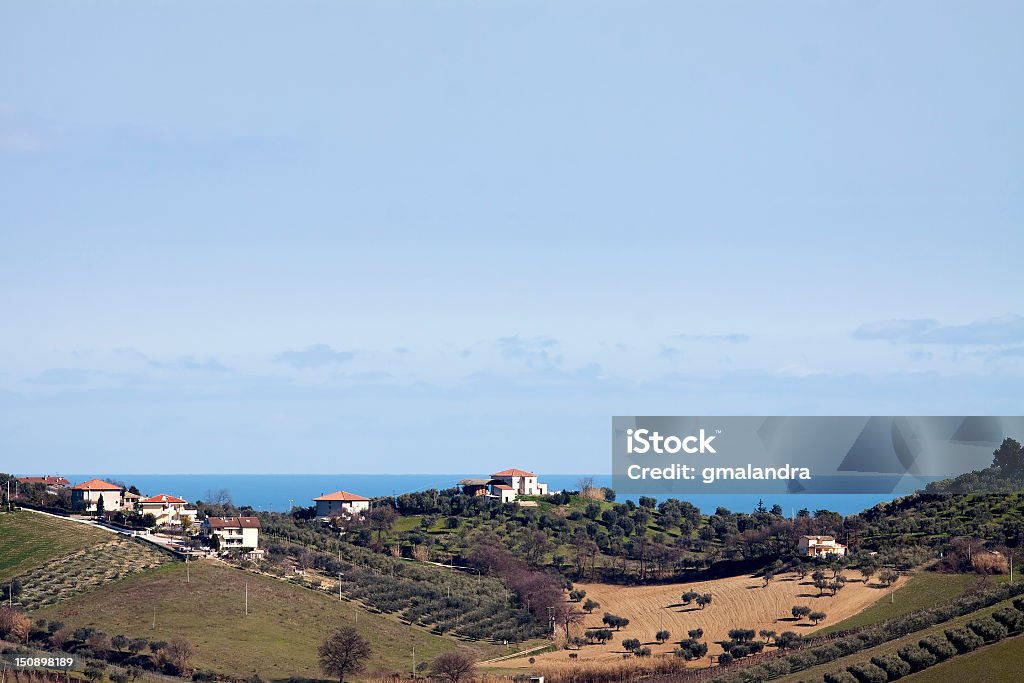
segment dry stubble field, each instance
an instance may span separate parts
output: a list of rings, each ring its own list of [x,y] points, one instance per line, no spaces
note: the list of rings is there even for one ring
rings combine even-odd
[[[578,660],[621,660],[624,650],[621,644],[624,638],[638,638],[656,654],[671,653],[689,629],[702,628],[711,655],[722,652],[716,641],[726,640],[728,630],[736,628],[768,629],[780,632],[790,630],[805,635],[854,615],[889,593],[875,582],[866,586],[861,578],[847,574],[847,585],[833,598],[828,592],[821,598],[809,577],[801,581],[795,574],[781,575],[765,587],[760,577],[742,576],[703,582],[631,587],[580,583],[573,586],[587,591],[586,597],[598,601],[602,607],[586,617],[578,631],[579,635],[588,628],[602,627],[601,619],[605,611],[629,618],[631,624],[615,633],[612,641],[605,645],[588,645],[579,650],[561,650],[535,656],[536,664],[567,661],[569,652],[576,653]],[[790,612],[793,605],[805,605],[827,614],[827,619],[814,626],[808,621],[793,622]],[[684,607],[680,604],[681,593],[689,591],[713,594],[713,603],[702,610],[694,606]],[[503,668],[526,668],[534,666],[524,657],[501,662]],[[668,643],[660,645],[655,642],[655,633],[664,628],[673,635]],[[902,577],[896,585],[897,590],[907,579]]]

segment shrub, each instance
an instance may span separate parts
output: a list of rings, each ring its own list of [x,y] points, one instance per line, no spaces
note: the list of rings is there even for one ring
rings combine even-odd
[[[858,683],[858,679],[853,676],[848,670],[841,670],[834,672],[829,672],[824,675],[824,683]]]
[[[775,645],[781,649],[789,649],[799,645],[801,638],[798,634],[792,631],[786,631],[775,636]]]
[[[910,665],[912,671],[920,671],[929,667],[936,663],[937,659],[935,655],[929,651],[919,646],[912,645],[908,645],[898,649],[898,656]]]
[[[849,666],[847,670],[860,683],[887,683],[889,679],[887,673],[882,669],[871,663],[860,663]]]
[[[911,673],[912,670],[910,665],[894,654],[888,654],[871,658],[871,663],[885,671],[890,681],[896,680]]]
[[[707,644],[692,638],[680,642],[680,647],[675,650],[674,654],[689,661],[690,660],[703,658],[707,654],[708,650]]]
[[[967,624],[967,627],[987,642],[993,642],[1003,639],[1007,634],[1007,628],[990,616],[973,620]]]
[[[995,620],[1001,624],[1011,633],[1016,633],[1024,630],[1024,615],[1018,610],[1008,607],[996,611],[992,616]]]
[[[966,627],[959,627],[952,629],[947,629],[945,632],[946,637],[959,653],[964,653],[972,651],[983,645],[985,640]]]
[[[958,653],[956,649],[947,638],[937,635],[931,635],[919,641],[919,646],[934,655],[938,661],[942,661],[954,656]]]

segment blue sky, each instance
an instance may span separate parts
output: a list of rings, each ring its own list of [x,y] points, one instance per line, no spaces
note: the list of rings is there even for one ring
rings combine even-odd
[[[558,472],[608,471],[610,416],[616,414],[1018,414],[1024,369],[1024,107],[1021,3],[684,3],[119,3],[33,3],[0,6],[0,470],[144,472],[454,472],[509,465]]]

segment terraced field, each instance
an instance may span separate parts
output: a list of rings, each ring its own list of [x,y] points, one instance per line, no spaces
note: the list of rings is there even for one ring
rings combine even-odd
[[[175,560],[168,555],[147,543],[103,532],[98,532],[103,534],[103,542],[56,557],[46,564],[19,576],[24,589],[18,599],[26,609],[34,609],[66,600],[78,594]]]
[[[19,511],[0,514],[0,581],[6,581],[16,576],[43,566],[53,559],[75,551],[85,549],[109,541],[113,536],[109,533],[86,525],[29,511]]]

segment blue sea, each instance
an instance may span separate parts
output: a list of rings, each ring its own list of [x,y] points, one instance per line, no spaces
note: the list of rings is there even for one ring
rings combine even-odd
[[[169,494],[191,501],[211,499],[211,493],[226,489],[236,505],[248,505],[259,511],[288,511],[291,505],[311,506],[313,497],[339,490],[344,490],[369,497],[394,496],[402,493],[453,487],[461,478],[480,477],[479,473],[463,474],[406,474],[396,475],[374,474],[333,475],[315,474],[136,474],[93,473],[63,475],[75,483],[95,478],[111,480],[137,486],[144,495]],[[893,498],[894,494],[764,494],[696,494],[675,496],[693,504],[706,514],[714,513],[717,507],[724,506],[735,512],[752,512],[762,499],[767,508],[779,503],[787,517],[802,508],[811,510],[828,509],[844,515],[852,514]],[[540,479],[549,484],[549,491],[576,490],[582,474],[546,474]],[[610,487],[612,478],[608,475],[591,475],[597,487]],[[618,494],[616,501],[637,500],[638,496]],[[659,502],[668,497],[654,495]]]

